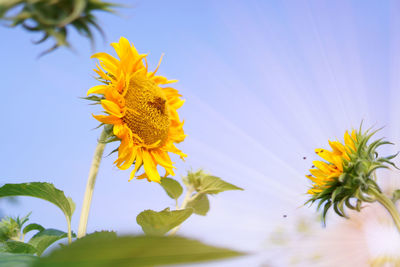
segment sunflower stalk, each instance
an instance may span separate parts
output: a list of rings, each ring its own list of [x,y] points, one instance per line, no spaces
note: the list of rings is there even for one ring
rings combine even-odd
[[[81,213],[77,237],[80,238],[84,237],[86,234],[87,225],[90,208],[91,203],[94,189],[97,176],[99,168],[106,144],[103,140],[106,140],[108,136],[107,130],[104,127],[103,130],[98,141],[95,151],[88,177],[82,208]]]
[[[195,190],[192,186],[191,188],[188,188],[188,189],[185,196],[180,208],[181,210],[186,208],[190,200],[194,198],[197,194],[196,194],[192,196],[192,195]],[[169,234],[171,236],[176,234],[180,227],[180,225],[179,225],[174,228],[173,228]]]
[[[393,201],[384,194],[375,188],[371,187],[369,190],[370,195],[374,197],[380,204],[386,208],[386,209],[390,214],[399,232],[400,232],[400,215]]]

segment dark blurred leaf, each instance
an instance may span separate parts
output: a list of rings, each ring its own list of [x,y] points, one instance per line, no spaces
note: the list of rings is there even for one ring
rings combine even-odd
[[[146,210],[140,213],[136,218],[137,222],[142,228],[145,233],[149,235],[163,235],[186,220],[193,212],[193,208],[171,211],[167,208],[165,210],[158,212],[151,210]]]
[[[53,251],[48,255],[39,259],[33,266],[40,267],[56,266],[59,267],[101,267],[116,266],[120,267],[141,266],[158,266],[176,264],[200,262],[234,257],[244,255],[243,253],[224,248],[216,247],[204,244],[198,241],[176,236],[171,237],[143,236],[126,236],[120,237],[106,236],[98,233],[94,236],[89,235],[74,242],[70,245],[64,247]]]
[[[4,253],[0,253],[0,266],[5,267],[28,267],[32,266],[32,264],[37,258],[36,256],[25,254],[20,254]]]
[[[96,11],[115,13],[113,8],[122,6],[98,0],[55,0],[51,1],[47,0],[2,0],[0,3],[0,19],[6,21],[8,26],[13,27],[20,25],[26,30],[32,32],[39,32],[43,34],[43,38],[34,43],[41,43],[50,37],[55,41],[54,45],[49,49],[41,54],[48,53],[61,46],[70,46],[68,39],[68,32],[74,28],[80,34],[93,41],[93,35],[92,30],[96,29],[104,36],[102,29],[98,26],[96,17],[92,13]]]
[[[37,252],[38,257],[39,256],[52,244],[57,241],[67,237],[67,233],[59,230],[53,229],[46,229],[36,234],[30,239],[28,243],[36,248]]]
[[[0,245],[0,253],[6,252],[20,254],[32,254],[36,253],[36,249],[32,245],[22,242],[10,240],[9,241],[1,242]]]
[[[166,178],[161,179],[161,185],[164,189],[170,198],[177,200],[181,195],[183,191],[183,189],[179,182],[171,178],[166,177]]]

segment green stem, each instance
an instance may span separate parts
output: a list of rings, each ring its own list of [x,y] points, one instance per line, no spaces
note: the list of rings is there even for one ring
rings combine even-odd
[[[81,213],[80,221],[78,231],[78,238],[84,237],[86,234],[87,225],[89,212],[96,180],[97,175],[102,157],[104,151],[105,145],[104,141],[107,135],[105,129],[103,129],[96,148],[92,162],[87,182]]]
[[[67,232],[68,238],[68,243],[71,244],[72,242],[72,236],[71,223],[71,219],[69,219],[68,222],[68,234]]]
[[[399,232],[400,232],[400,215],[393,201],[384,194],[380,192],[376,189],[375,188],[371,188],[369,191],[375,198],[377,201],[385,207],[392,217],[395,224]]]
[[[189,188],[187,191],[181,206],[180,209],[185,209],[188,203],[192,198],[192,194],[194,191],[194,189],[193,188]],[[174,228],[173,228],[169,234],[170,235],[175,235],[178,230],[179,230],[180,226],[181,225],[179,225]]]

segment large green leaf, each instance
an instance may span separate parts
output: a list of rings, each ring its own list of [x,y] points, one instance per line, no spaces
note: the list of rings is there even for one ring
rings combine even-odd
[[[0,197],[17,196],[29,196],[38,198],[49,201],[54,204],[61,209],[65,216],[67,220],[68,225],[68,229],[70,232],[71,218],[73,213],[75,209],[75,205],[71,198],[65,196],[64,192],[54,187],[54,185],[49,183],[37,182],[31,182],[33,183],[10,184],[6,184],[0,188]]]
[[[171,178],[166,177],[161,180],[161,185],[164,189],[170,198],[177,200],[181,195],[183,191],[183,189],[179,182]]]
[[[6,252],[13,253],[28,254],[32,254],[36,253],[36,249],[32,245],[22,242],[10,240],[9,241],[1,242],[0,245],[0,251],[1,253]]]
[[[224,191],[233,190],[243,190],[243,189],[227,182],[218,177],[210,175],[206,173],[201,169],[195,172],[189,171],[186,177],[183,178],[183,182],[187,187],[195,190],[200,193],[209,194],[216,194]]]
[[[233,190],[243,190],[243,189],[227,182],[218,177],[212,176],[210,175],[200,176],[197,183],[197,187],[195,188],[197,192],[205,194],[216,194],[224,191]]]
[[[37,258],[36,256],[25,254],[20,254],[4,253],[0,253],[0,266],[5,267],[28,267],[32,266],[32,264]]]
[[[193,208],[171,211],[167,208],[168,209],[158,212],[151,210],[146,210],[140,213],[137,217],[137,222],[142,228],[145,233],[149,235],[163,235],[186,220],[193,212]]]
[[[188,208],[193,208],[195,214],[201,215],[204,216],[207,214],[210,208],[210,205],[209,200],[206,194],[203,194],[197,193],[195,197],[190,200],[187,205]]]
[[[37,252],[37,255],[40,256],[45,250],[47,248],[52,244],[57,241],[67,237],[67,233],[59,230],[53,229],[46,229],[42,231],[41,231],[33,236],[29,241],[28,243],[36,248]]]
[[[190,263],[214,260],[234,257],[243,255],[243,253],[224,248],[216,247],[204,244],[198,241],[176,236],[131,236],[115,237],[98,233],[93,236],[89,235],[74,242],[70,245],[54,250],[48,255],[39,259],[33,267],[72,267],[81,266],[90,267],[101,267],[116,266],[120,267],[141,266],[158,266],[185,263]]]

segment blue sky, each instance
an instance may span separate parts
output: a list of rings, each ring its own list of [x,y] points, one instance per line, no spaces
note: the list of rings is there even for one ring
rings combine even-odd
[[[362,119],[367,126],[386,126],[381,133],[395,143],[400,141],[399,98],[400,37],[399,3],[394,1],[154,1],[130,1],[132,8],[120,10],[120,16],[98,13],[100,23],[107,36],[107,42],[98,37],[96,48],[91,50],[89,42],[76,34],[70,36],[75,51],[62,48],[40,59],[35,57],[51,44],[36,46],[30,42],[41,37],[21,30],[0,27],[0,43],[2,102],[0,109],[3,119],[0,135],[2,152],[0,156],[2,184],[30,181],[45,181],[53,183],[77,202],[77,210],[73,218],[73,229],[77,230],[80,210],[89,167],[100,131],[92,129],[98,125],[91,115],[100,111],[80,98],[91,87],[97,84],[94,78],[95,61],[89,58],[95,52],[114,53],[109,44],[123,36],[129,39],[141,53],[149,53],[149,65],[155,68],[161,54],[166,53],[158,73],[179,81],[175,86],[187,101],[180,111],[188,137],[179,147],[189,155],[185,163],[176,158],[178,180],[188,170],[202,168],[246,190],[221,193],[211,199],[211,211],[207,217],[193,216],[181,228],[180,233],[214,244],[261,252],[266,239],[274,226],[288,224],[299,214],[314,214],[314,208],[302,207],[309,184],[304,176],[312,164],[314,148],[326,147],[328,139],[341,139],[345,130],[359,126]],[[116,159],[114,155],[103,159],[95,191],[87,231],[108,229],[126,233],[138,233],[142,230],[136,223],[136,214],[145,209],[161,210],[174,204],[157,184],[134,180],[128,183],[129,172],[119,170],[111,164]],[[33,210],[31,219],[48,227],[65,229],[64,217],[55,207],[39,200],[21,198],[18,206],[1,203],[1,208],[11,215],[22,215]],[[225,264],[231,266],[263,262],[265,258],[256,256]],[[386,152],[393,152],[400,148],[396,145]],[[106,148],[107,153],[113,150],[113,144]]]

